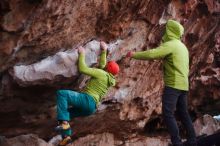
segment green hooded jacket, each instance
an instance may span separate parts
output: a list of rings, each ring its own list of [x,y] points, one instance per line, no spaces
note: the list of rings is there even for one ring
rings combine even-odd
[[[97,105],[99,103],[101,99],[107,92],[109,88],[110,87],[115,85],[115,79],[113,75],[103,70],[105,68],[106,64],[106,57],[107,51],[102,51],[100,58],[99,69],[97,68],[90,68],[86,65],[85,60],[85,54],[82,54],[82,52],[79,56],[79,63],[78,61],[79,72],[91,76],[91,78],[86,85],[82,92],[86,93],[93,97]]]
[[[188,50],[184,44],[182,43],[180,39],[184,32],[184,30],[183,26],[179,23],[173,20],[168,20],[167,24],[166,25],[166,30],[164,35],[162,39],[164,41],[163,42],[159,47],[149,50],[135,53],[132,57],[136,59],[144,60],[157,59],[163,58],[164,60],[163,64],[164,70],[164,78],[165,86],[168,86],[176,89],[188,91],[189,87],[188,79],[189,69],[189,55]]]

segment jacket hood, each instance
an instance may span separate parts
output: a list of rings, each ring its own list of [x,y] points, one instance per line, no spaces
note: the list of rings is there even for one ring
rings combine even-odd
[[[108,78],[108,86],[110,87],[111,86],[115,86],[115,80],[114,76],[110,73],[107,74]]]
[[[164,43],[165,42],[169,41],[175,39],[181,40],[180,39],[182,36],[184,32],[184,28],[183,27],[179,22],[172,20],[168,20],[167,25],[166,23],[166,28],[165,33],[162,39]]]

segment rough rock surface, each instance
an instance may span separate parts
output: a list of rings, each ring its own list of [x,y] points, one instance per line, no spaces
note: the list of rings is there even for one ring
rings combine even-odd
[[[128,146],[150,146],[148,145],[155,146],[168,146],[168,140],[160,137],[161,138],[153,138],[140,136],[135,138],[132,138],[126,141],[122,141],[115,139],[114,135],[109,133],[101,133],[103,134],[89,135],[85,136],[76,140],[72,143],[67,145],[68,146],[92,146],[90,145],[97,146],[123,146],[121,145]],[[5,138],[0,141],[0,146],[25,146],[23,145],[32,146],[57,146],[61,138],[60,136],[57,136],[52,139],[48,143],[43,140],[39,138],[35,135],[31,134],[27,135],[23,135],[8,139]]]
[[[217,114],[220,110],[220,42],[220,27],[219,0],[190,0],[185,5],[179,1],[163,0],[135,0],[131,1],[113,0],[89,0],[85,1],[77,0],[0,0],[0,109],[0,133],[8,137],[16,136],[21,134],[30,133],[38,134],[41,138],[50,139],[55,133],[51,132],[55,124],[55,90],[64,88],[76,90],[83,87],[87,78],[78,74],[77,67],[77,51],[74,49],[81,45],[86,47],[88,65],[95,66],[99,54],[98,41],[103,40],[109,44],[109,59],[119,60],[121,71],[117,78],[117,86],[111,89],[95,115],[88,117],[74,119],[72,125],[77,136],[83,137],[89,134],[102,134],[107,132],[119,141],[129,141],[134,133],[138,136],[141,132],[146,134],[145,127],[161,115],[161,94],[163,89],[162,74],[162,61],[137,61],[123,58],[128,50],[146,50],[158,46],[162,36],[165,22],[170,18],[176,19],[184,25],[185,31],[183,42],[187,45],[190,55],[190,80],[189,103],[190,110],[196,118],[204,113]],[[163,127],[160,122],[156,127]]]
[[[0,140],[0,146],[51,146],[53,145],[49,144],[42,139],[41,139],[37,136],[33,134],[29,134],[27,135],[22,135],[12,138],[8,139],[2,138],[4,139]]]
[[[197,136],[204,135],[204,134],[209,135],[213,134],[220,129],[220,125],[219,121],[215,120],[212,116],[208,115],[204,115],[204,116],[198,119],[194,122],[194,125]]]
[[[67,146],[79,146],[77,145],[86,146],[94,145],[97,146],[118,146],[122,145],[127,146],[163,146],[168,146],[168,140],[166,139],[159,138],[141,137],[132,138],[128,140],[123,142],[123,141],[118,140],[113,137],[115,136],[109,133],[102,133],[104,134],[93,135],[89,135],[85,137],[81,138],[69,145]]]
[[[75,139],[73,143],[72,143],[67,146],[92,146],[90,145],[99,146],[151,146],[167,146],[170,141],[165,137],[148,137],[143,135],[139,135],[135,134],[131,135],[124,140],[118,139],[117,135],[114,135],[110,133],[103,133],[99,134],[90,134],[80,138]],[[52,138],[48,143],[43,140],[39,138],[35,135],[30,134],[28,135],[23,135],[8,139],[4,138],[5,137],[0,137],[0,146],[10,146],[27,145],[48,146],[54,146],[58,144],[61,139],[61,138],[60,134]],[[204,115],[204,116],[198,119],[194,122],[194,126],[196,131],[197,136],[204,135],[204,134],[209,135],[213,134],[220,129],[220,123],[214,119],[209,115]]]

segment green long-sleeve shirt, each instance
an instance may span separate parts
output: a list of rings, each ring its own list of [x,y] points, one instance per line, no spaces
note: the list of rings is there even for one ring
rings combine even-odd
[[[140,52],[136,52],[132,57],[136,59],[146,60],[163,58],[164,60],[164,65],[163,63],[164,71],[164,79],[165,85],[171,87],[182,90],[188,90],[189,86],[188,84],[189,64],[189,56],[188,51],[185,45],[180,41],[180,37],[182,36],[184,30],[181,24],[173,20],[169,20],[167,23],[166,27],[166,31],[163,37],[163,43],[158,47],[154,49],[149,50]]]
[[[79,57],[78,68],[79,66],[79,72],[91,76],[91,78],[86,85],[82,92],[86,93],[93,97],[97,104],[98,103],[99,103],[101,99],[107,92],[109,88],[110,87],[115,85],[115,79],[113,75],[103,70],[105,68],[106,64],[106,56],[107,52],[106,51],[102,51],[100,58],[99,67],[101,69],[95,68],[91,68],[86,65],[85,60],[85,54],[80,54]]]

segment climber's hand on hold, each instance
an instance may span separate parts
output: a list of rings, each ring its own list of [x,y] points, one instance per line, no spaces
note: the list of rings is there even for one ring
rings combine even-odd
[[[133,51],[129,51],[126,55],[126,57],[130,58],[133,57],[134,53]]]
[[[100,45],[101,50],[106,51],[108,47],[106,43],[103,41],[102,42],[101,40]]]
[[[78,48],[78,53],[81,54],[85,54],[85,48],[81,46],[79,47]]]

